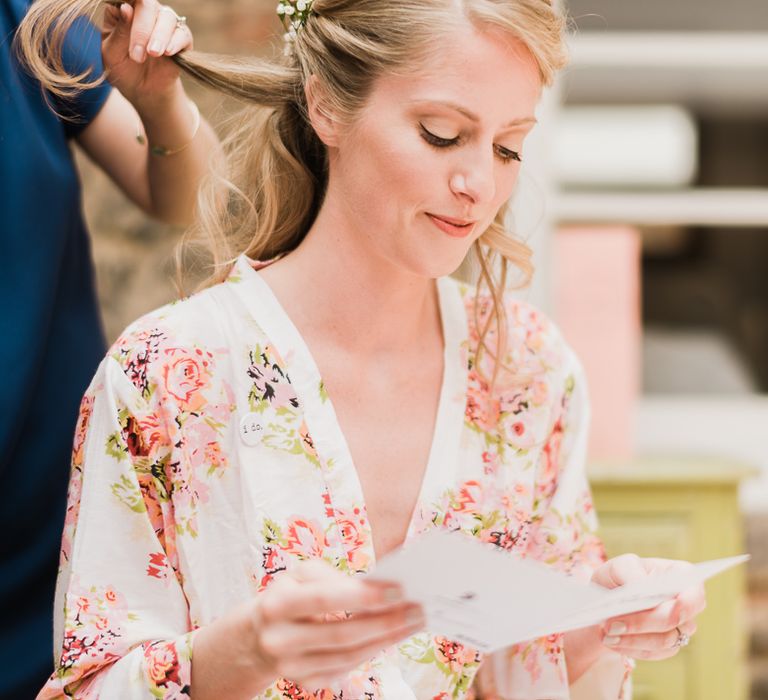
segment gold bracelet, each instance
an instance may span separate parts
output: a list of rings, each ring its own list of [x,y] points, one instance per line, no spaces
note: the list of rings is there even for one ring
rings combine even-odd
[[[174,155],[186,149],[192,142],[195,138],[199,130],[201,123],[201,115],[196,103],[190,100],[189,103],[193,110],[195,117],[195,124],[192,136],[187,143],[175,149],[169,149],[168,147],[148,145],[149,151],[152,155],[163,157]],[[139,118],[137,124],[136,141],[142,145],[147,144],[147,139],[142,127],[144,126]]]

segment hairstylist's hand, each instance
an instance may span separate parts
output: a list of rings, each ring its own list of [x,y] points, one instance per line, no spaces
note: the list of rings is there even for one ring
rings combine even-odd
[[[105,6],[102,40],[102,56],[108,79],[135,107],[144,102],[160,101],[175,90],[179,75],[178,69],[170,57],[193,46],[192,34],[185,21],[169,6],[160,4],[157,0],[133,0],[132,4],[124,2],[118,5],[109,4]]]
[[[615,651],[632,658],[646,660],[660,660],[674,656],[696,631],[695,619],[706,606],[704,587],[701,585],[683,592],[675,598],[649,610],[610,619],[602,626],[603,644]],[[614,588],[646,577],[652,574],[674,568],[691,567],[688,562],[651,558],[641,558],[632,554],[626,554],[607,561],[592,576],[593,582],[608,588]]]

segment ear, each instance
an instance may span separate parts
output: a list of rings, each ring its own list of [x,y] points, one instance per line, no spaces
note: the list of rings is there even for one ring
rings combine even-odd
[[[316,75],[311,75],[305,86],[305,94],[308,111],[308,117],[313,128],[322,142],[328,147],[337,146],[340,130],[340,122],[334,116],[329,107],[325,88]]]

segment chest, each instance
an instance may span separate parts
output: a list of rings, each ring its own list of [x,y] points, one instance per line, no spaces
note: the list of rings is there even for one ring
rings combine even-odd
[[[348,364],[343,370],[332,362],[327,362],[324,380],[361,486],[371,528],[375,552],[380,556],[402,543],[405,538],[432,452],[443,378],[442,356],[435,354],[430,360],[414,366],[377,368],[361,365],[351,371]]]

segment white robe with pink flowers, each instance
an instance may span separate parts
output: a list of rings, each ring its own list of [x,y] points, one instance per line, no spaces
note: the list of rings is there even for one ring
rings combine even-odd
[[[194,631],[261,592],[299,560],[317,558],[350,575],[365,575],[376,563],[361,485],[324,384],[307,346],[252,262],[241,256],[226,282],[145,316],[126,330],[106,356],[83,400],[75,441],[55,614],[56,669],[39,697],[189,699]],[[604,558],[583,465],[588,409],[582,372],[573,354],[550,322],[528,305],[509,299],[505,302],[510,337],[508,362],[517,369],[517,380],[500,379],[491,392],[476,364],[475,291],[446,277],[437,281],[445,343],[444,375],[432,447],[405,542],[430,528],[456,529],[515,555],[537,559],[572,575],[586,577]],[[485,659],[479,652],[426,631],[384,651],[332,687],[315,691],[281,678],[258,697],[267,700],[440,700],[470,698],[477,669],[486,663],[500,697],[510,700],[563,700],[578,695],[569,686],[561,635],[529,641]],[[628,698],[626,663],[616,654],[614,663],[602,663],[598,678],[580,680],[582,696],[595,700]],[[479,299],[480,319],[490,313],[490,298]]]

